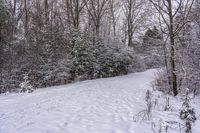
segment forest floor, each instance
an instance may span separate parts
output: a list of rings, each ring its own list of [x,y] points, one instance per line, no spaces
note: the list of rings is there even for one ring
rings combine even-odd
[[[140,116],[136,121],[132,120],[137,113],[146,109],[145,95],[147,90],[152,90],[152,82],[154,79],[156,70],[148,70],[148,71],[111,78],[93,80],[80,82],[72,84],[61,86],[38,89],[32,93],[0,95],[0,133],[153,133],[153,129],[157,133],[159,132],[160,126],[163,133],[164,133],[167,126],[169,133],[180,133],[180,128],[183,133],[184,131],[184,121],[179,119],[179,111],[182,103],[181,96],[177,96],[176,98],[169,96],[170,100],[170,111],[164,111],[165,101],[167,96],[158,92],[154,92],[152,95],[152,101],[157,101],[152,111],[152,117],[148,120],[139,120]],[[200,98],[197,97],[191,101],[191,105],[195,108],[196,116],[198,120],[193,124],[193,133],[200,133],[200,122],[199,118],[200,110]],[[141,119],[146,118],[141,115]]]

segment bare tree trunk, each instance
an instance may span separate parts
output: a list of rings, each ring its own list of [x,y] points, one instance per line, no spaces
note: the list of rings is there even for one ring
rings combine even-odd
[[[25,37],[27,37],[28,33],[28,18],[29,20],[28,15],[28,5],[27,0],[24,0],[24,11],[25,15],[24,26],[25,33]]]
[[[54,1],[51,1],[51,5],[50,9],[51,7],[50,14],[50,35],[51,41],[53,38],[53,29],[54,15],[54,9],[53,11],[54,7]]]
[[[170,58],[171,70],[172,86],[173,92],[175,97],[178,93],[177,82],[176,70],[175,61],[175,41],[174,28],[173,23],[174,25],[173,19],[172,8],[172,4],[171,2],[173,1],[169,0],[168,1],[168,3],[169,7],[168,5],[169,9],[168,7],[169,13],[169,28],[170,44]]]
[[[128,46],[132,46],[132,6],[133,2],[134,1],[130,0],[128,4],[129,4],[128,7]]]
[[[133,46],[132,41],[133,34],[132,31],[132,24],[130,19],[132,18],[129,18],[128,25],[128,46]]]
[[[109,2],[110,6],[111,16],[112,23],[113,33],[114,37],[116,37],[116,18],[115,11],[116,13],[115,8],[116,8],[115,5],[115,1],[114,0],[110,0]]]
[[[17,1],[15,0],[13,2],[13,14],[16,14],[16,9]]]
[[[49,23],[49,9],[48,0],[44,0],[45,12],[45,21],[46,27]]]
[[[77,30],[79,28],[79,24],[81,23],[79,21],[80,17],[79,19],[80,14],[79,7],[80,9],[79,4],[79,0],[76,0],[75,5],[75,21],[74,26]]]

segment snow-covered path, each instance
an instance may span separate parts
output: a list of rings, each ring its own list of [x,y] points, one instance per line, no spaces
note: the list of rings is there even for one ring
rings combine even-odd
[[[133,122],[133,115],[137,112],[144,108],[144,96],[146,89],[150,88],[150,83],[153,79],[154,75],[153,69],[146,72],[132,74],[125,76],[105,79],[101,79],[90,81],[86,81],[69,85],[49,88],[38,90],[31,94],[14,94],[6,96],[0,96],[0,133],[137,133],[137,128],[141,130],[140,127],[134,127],[136,126]],[[143,130],[149,130],[148,128]]]
[[[13,94],[5,96],[0,96],[0,133],[151,133],[150,124],[148,123],[137,123],[133,122],[133,116],[137,113],[145,108],[145,102],[144,98],[147,89],[151,89],[150,85],[154,78],[155,70],[148,70],[150,71],[132,74],[126,76],[88,81],[62,86],[54,87],[38,90],[30,94]]]

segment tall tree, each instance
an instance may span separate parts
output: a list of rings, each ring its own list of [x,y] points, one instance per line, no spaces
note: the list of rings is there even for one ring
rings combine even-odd
[[[80,24],[81,14],[83,10],[85,5],[84,0],[63,0],[66,2],[64,2],[67,9],[66,10],[67,15],[68,17],[69,23],[73,25],[74,28],[78,29]]]
[[[175,55],[176,57],[175,48],[175,40],[177,36],[183,28],[188,22],[188,19],[190,11],[191,11],[194,0],[182,0],[174,1],[174,4],[172,0],[161,0],[163,1],[157,0],[149,0],[154,6],[156,10],[157,10],[163,21],[163,22],[167,28],[167,31],[163,30],[162,31],[168,36],[169,40],[169,52],[170,58],[168,63],[169,65],[169,69],[167,65],[167,67],[170,71],[170,86],[173,92],[173,93],[175,97],[178,93],[177,77],[176,70],[176,64],[175,59],[176,61]],[[176,21],[177,16],[180,12],[181,13],[183,17],[178,21]]]
[[[117,31],[116,30],[117,26],[116,26],[119,15],[118,16],[117,12],[120,6],[120,3],[117,1],[113,0],[109,0],[110,15],[110,18],[112,22],[113,34],[115,38],[116,36],[117,32],[116,34]]]
[[[98,37],[100,37],[100,29],[102,22],[102,20],[106,13],[108,12],[109,8],[108,4],[108,0],[84,0],[86,7],[90,17],[91,17],[91,19],[93,23],[95,34]]]
[[[26,0],[24,0],[24,30],[25,36],[26,38],[28,34],[28,30],[29,24],[28,25],[29,22],[29,4],[27,3],[30,3]]]
[[[145,20],[145,13],[144,13],[145,11],[143,7],[144,7],[144,2],[145,4],[144,0],[123,0],[124,10],[125,17],[125,21],[128,37],[128,46],[133,46],[133,36],[136,31],[139,27],[141,23]]]
[[[45,24],[48,25],[49,23],[49,0],[44,0],[45,14]]]

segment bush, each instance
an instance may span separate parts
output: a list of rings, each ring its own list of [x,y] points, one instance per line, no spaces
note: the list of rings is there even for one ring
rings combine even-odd
[[[183,97],[183,100],[182,107],[180,111],[180,119],[184,120],[185,122],[185,132],[187,133],[191,133],[192,131],[191,132],[192,126],[192,122],[193,124],[196,120],[196,118],[194,110],[190,105],[190,102],[191,98],[189,96],[189,88],[188,90],[187,88],[186,93]]]
[[[20,92],[26,92],[30,93],[34,91],[33,87],[30,82],[28,75],[29,74],[25,74],[24,77],[24,81],[19,85],[21,89]]]
[[[119,51],[117,52],[112,49],[108,47],[107,46],[107,50],[105,51],[97,57],[98,61],[99,70],[98,68],[97,71],[97,76],[98,78],[111,77],[122,75],[124,75],[128,73],[129,69],[129,65],[131,64],[131,60],[130,60],[129,56],[121,51]]]
[[[72,63],[70,71],[71,76],[72,80],[81,80],[90,79],[101,78],[112,77],[127,74],[129,71],[129,65],[131,64],[132,58],[133,58],[131,54],[116,45],[108,45],[104,44],[100,41],[96,41],[99,42],[94,44],[89,34],[82,34],[77,31],[73,31],[73,38],[71,41],[73,48],[71,56]]]
[[[154,82],[154,89],[155,89],[162,92],[166,94],[172,94],[172,92],[169,85],[169,82],[167,73],[165,69],[163,69],[159,71],[158,70],[155,81]]]

